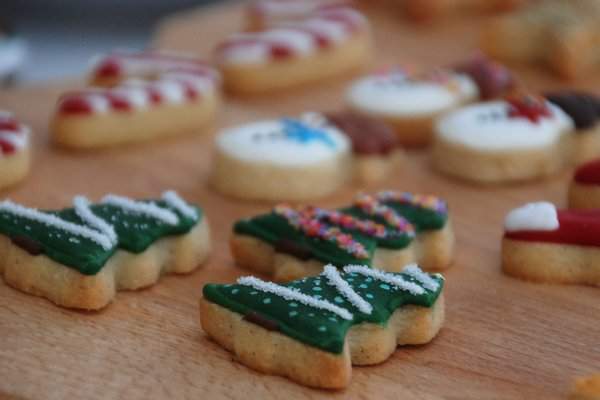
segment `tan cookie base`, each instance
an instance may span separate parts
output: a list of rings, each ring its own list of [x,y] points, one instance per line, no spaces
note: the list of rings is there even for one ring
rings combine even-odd
[[[273,246],[266,242],[252,236],[234,233],[230,239],[230,248],[234,259],[239,266],[256,272],[268,274],[276,281],[289,281],[308,276],[314,276],[321,273],[324,263],[315,259],[303,260],[288,254],[277,252]],[[453,257],[454,237],[450,222],[448,221],[443,229],[420,234],[409,246],[402,250],[376,249],[372,264],[374,268],[392,272],[399,272],[408,264],[417,262],[423,270],[429,271],[447,269],[450,265]]]
[[[346,42],[317,52],[314,56],[300,57],[294,57],[284,60],[279,60],[267,63],[242,65],[222,63],[220,67],[224,80],[226,89],[232,92],[242,94],[253,94],[288,88],[339,76],[345,73],[362,69],[370,60],[371,48],[371,40],[369,30],[358,33]]]
[[[596,209],[600,208],[600,185],[586,184],[580,184],[574,181],[570,185],[568,195],[568,208],[579,209]]]
[[[323,197],[335,192],[350,179],[351,169],[351,162],[350,155],[346,153],[339,155],[333,159],[309,166],[293,167],[286,167],[257,162],[249,162],[232,157],[217,149],[215,153],[211,175],[211,184],[220,193],[237,198],[249,200],[280,201],[301,201]]]
[[[234,353],[240,363],[263,373],[283,376],[302,384],[318,388],[339,389],[347,387],[351,379],[352,365],[369,365],[381,363],[391,356],[398,345],[412,345],[428,343],[435,337],[443,325],[445,311],[443,293],[432,308],[408,306],[395,310],[386,326],[365,323],[354,326],[348,331],[343,352],[339,355],[327,352],[304,344],[278,332],[269,331],[255,324],[243,320],[241,315],[203,299],[200,302],[200,320],[205,333],[226,349]]]
[[[574,140],[575,144],[573,159],[574,164],[577,165],[599,158],[600,154],[600,122],[593,127],[585,130],[577,130]]]
[[[435,168],[444,174],[475,183],[490,184],[532,180],[546,177],[556,173],[570,164],[572,141],[571,135],[565,134],[556,144],[543,148],[528,150],[484,151],[471,148],[445,140],[438,135],[435,139],[432,151],[432,160]]]
[[[12,186],[21,181],[28,175],[30,169],[31,159],[31,151],[28,146],[9,155],[0,155],[0,189]]]
[[[207,127],[216,113],[219,101],[216,95],[200,95],[198,100],[188,103],[177,105],[171,105],[153,106],[147,109],[128,112],[111,112],[104,114],[94,114],[72,115],[56,114],[51,124],[53,139],[56,143],[69,148],[85,149],[120,145],[130,143],[146,141],[158,138],[188,133],[198,133]]]
[[[600,400],[600,374],[597,374],[589,376],[576,379],[574,388],[568,400]]]
[[[401,150],[396,150],[387,155],[355,155],[353,158],[354,180],[360,184],[367,184],[381,182],[390,177],[394,170],[400,167],[404,161],[404,152]]]
[[[120,249],[110,258],[105,266],[95,275],[84,275],[74,269],[58,263],[43,255],[33,256],[14,244],[6,236],[0,236],[0,272],[7,284],[25,292],[46,298],[58,305],[65,307],[89,310],[97,310],[106,306],[114,299],[117,290],[134,290],[150,286],[156,283],[162,274],[173,273],[179,274],[191,272],[204,262],[210,250],[210,236],[208,222],[204,219],[185,235],[162,238],[140,254],[130,253]]]
[[[519,278],[538,282],[570,284],[584,284],[596,286],[600,286],[600,249],[595,247],[524,241],[503,238],[502,243],[502,268],[505,273]]]

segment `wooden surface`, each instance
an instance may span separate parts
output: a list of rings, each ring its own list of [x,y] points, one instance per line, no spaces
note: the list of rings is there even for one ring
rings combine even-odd
[[[76,312],[58,308],[46,300],[26,295],[0,283],[0,396],[27,399],[95,399],[118,398],[135,399],[308,398],[481,399],[564,399],[573,376],[600,370],[600,288],[530,284],[502,275],[499,268],[499,249],[503,217],[508,210],[527,201],[547,199],[563,205],[570,170],[546,182],[499,188],[478,188],[452,181],[431,172],[426,153],[412,153],[407,163],[383,186],[365,188],[369,190],[389,188],[437,194],[448,199],[457,235],[456,261],[447,276],[447,322],[438,337],[428,346],[400,348],[385,364],[354,369],[352,383],[346,391],[332,393],[304,388],[285,379],[258,374],[233,361],[231,355],[205,337],[198,322],[197,304],[204,282],[228,282],[244,272],[234,266],[226,244],[233,220],[265,210],[266,205],[241,203],[220,197],[206,186],[210,162],[212,135],[186,136],[162,142],[95,153],[72,153],[53,148],[48,141],[47,122],[59,92],[74,85],[60,84],[53,87],[24,89],[0,94],[0,108],[9,108],[34,128],[35,160],[31,175],[21,186],[0,195],[38,207],[60,207],[69,203],[72,196],[81,192],[95,199],[107,192],[136,196],[156,195],[166,188],[174,188],[189,200],[202,203],[212,224],[214,248],[209,264],[189,276],[165,277],[157,286],[137,292],[120,292],[112,305],[97,313]],[[482,21],[457,20],[429,29],[402,25],[394,15],[374,16],[380,58],[374,59],[374,68],[392,62],[412,62],[431,65],[459,60],[473,50]],[[218,127],[286,113],[340,108],[345,80],[282,94],[228,101],[217,122]],[[214,43],[226,32],[236,30],[241,8],[232,6],[178,16],[164,23],[155,42],[163,47],[195,51],[205,57]],[[539,89],[561,86],[548,76],[529,70],[523,72],[523,79]],[[351,187],[317,204],[330,206],[346,204],[359,187]],[[600,80],[579,82],[579,86],[600,88]]]

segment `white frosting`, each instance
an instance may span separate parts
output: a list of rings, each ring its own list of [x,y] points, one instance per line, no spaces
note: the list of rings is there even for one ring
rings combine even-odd
[[[166,102],[172,104],[180,104],[184,102],[186,98],[183,88],[180,83],[170,80],[160,80],[155,82],[151,83],[152,87],[157,90],[162,99]]]
[[[304,27],[311,31],[319,34],[327,38],[334,43],[338,43],[344,41],[348,36],[348,32],[344,26],[334,21],[321,18],[311,18],[313,19],[306,20],[303,24]]]
[[[343,4],[344,2],[337,0],[262,0],[254,3],[253,6],[266,16],[268,18],[296,18],[308,15],[316,10],[320,7],[337,4]]]
[[[332,159],[340,154],[349,152],[350,144],[346,136],[333,127],[313,128],[321,130],[327,139],[331,141],[332,146],[320,140],[313,140],[306,142],[295,140],[285,135],[282,122],[278,120],[270,120],[257,122],[236,127],[227,130],[217,136],[216,141],[217,148],[222,152],[232,157],[251,162],[260,162],[284,166],[298,167],[315,164]]]
[[[530,230],[552,231],[559,228],[559,224],[556,207],[552,203],[546,202],[533,202],[513,210],[506,216],[505,223],[505,230],[508,232]]]
[[[537,123],[521,117],[508,117],[508,103],[504,101],[494,101],[471,105],[452,112],[443,117],[437,124],[437,133],[442,139],[482,151],[494,151],[528,149],[545,147],[554,143],[559,140],[560,136],[573,130],[573,122],[560,108],[548,103],[552,117],[542,117]]]
[[[17,38],[0,38],[0,77],[13,73],[19,68],[26,58],[27,53],[25,40]]]
[[[121,97],[130,104],[133,108],[137,109],[141,109],[145,108],[149,105],[150,101],[148,92],[145,88],[137,86],[133,86],[124,86],[118,87],[112,90],[111,93]]]
[[[29,143],[30,129],[24,125],[19,125],[19,132],[0,130],[0,139],[7,142],[11,143],[16,149],[22,149],[26,147]]]
[[[355,82],[347,92],[347,101],[355,108],[369,112],[393,117],[400,116],[424,115],[436,113],[458,105],[466,100],[475,98],[479,93],[476,84],[466,75],[458,74],[452,77],[456,85],[456,90],[452,90],[446,85],[425,80],[410,80],[398,73],[384,75],[373,75],[365,77]]]
[[[94,113],[107,113],[111,108],[110,102],[103,94],[90,92],[91,93],[85,93],[84,96],[85,99]]]

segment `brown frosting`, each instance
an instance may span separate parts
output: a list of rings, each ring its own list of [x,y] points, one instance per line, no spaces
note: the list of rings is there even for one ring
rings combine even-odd
[[[38,255],[43,254],[43,247],[37,242],[30,238],[23,236],[16,236],[11,238],[11,242],[33,256],[37,256]]]
[[[335,126],[347,136],[351,141],[354,152],[360,155],[385,155],[389,153],[399,146],[398,139],[390,127],[382,121],[377,119],[349,112],[325,113],[328,122]]]
[[[265,329],[271,331],[279,331],[279,324],[275,321],[271,320],[254,311],[251,311],[244,316],[243,319],[248,322],[253,323],[264,328]]]

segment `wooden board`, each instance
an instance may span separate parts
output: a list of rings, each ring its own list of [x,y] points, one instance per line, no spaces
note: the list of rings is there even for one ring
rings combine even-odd
[[[447,273],[447,322],[438,337],[428,346],[401,348],[383,365],[354,369],[352,385],[345,391],[333,393],[305,388],[282,378],[262,375],[232,361],[231,355],[205,337],[198,322],[197,304],[203,283],[231,281],[244,272],[233,265],[227,242],[233,220],[265,210],[267,205],[242,203],[223,198],[206,187],[210,163],[212,135],[186,136],[172,140],[94,153],[72,153],[49,146],[47,121],[60,91],[75,86],[67,83],[0,93],[0,108],[12,109],[34,129],[35,160],[31,176],[20,186],[1,195],[37,207],[62,207],[79,192],[96,199],[108,191],[133,196],[157,195],[166,188],[174,188],[187,198],[203,205],[212,224],[214,247],[209,264],[189,276],[165,277],[158,285],[142,291],[119,293],[114,303],[99,313],[76,312],[58,308],[46,300],[26,295],[0,283],[0,396],[23,399],[112,398],[142,399],[305,398],[481,399],[564,399],[573,376],[600,370],[600,290],[590,287],[537,285],[506,277],[499,270],[499,246],[505,212],[527,201],[546,199],[563,205],[570,170],[545,182],[498,188],[472,187],[441,177],[430,170],[427,152],[410,154],[408,163],[383,185],[363,188],[350,187],[318,203],[327,207],[347,203],[355,191],[388,188],[438,194],[448,199],[457,234],[456,264]],[[434,65],[462,59],[475,48],[477,29],[487,21],[456,20],[428,29],[402,25],[394,15],[374,15],[379,56],[374,66],[405,61]],[[308,110],[340,109],[343,90],[348,81],[340,80],[287,93],[251,99],[230,99],[219,117],[217,127]],[[164,23],[155,42],[163,47],[195,51],[204,56],[224,33],[237,29],[241,8],[234,5],[174,17]],[[525,69],[522,78],[536,88],[560,87],[549,76]],[[578,82],[579,86],[600,88],[600,80]]]

